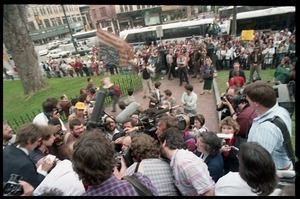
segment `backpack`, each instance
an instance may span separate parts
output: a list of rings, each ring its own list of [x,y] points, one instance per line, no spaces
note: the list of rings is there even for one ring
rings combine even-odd
[[[121,89],[117,86],[115,84],[114,86],[113,84],[112,89],[115,91],[116,95],[120,96],[122,93]]]

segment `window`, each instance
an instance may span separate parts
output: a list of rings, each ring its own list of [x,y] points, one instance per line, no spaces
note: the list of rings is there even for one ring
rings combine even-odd
[[[138,10],[141,9],[140,5],[137,5],[137,8]]]
[[[57,26],[57,24],[55,18],[50,18],[51,22],[52,22],[52,26]]]
[[[66,18],[63,16],[62,18],[63,24],[67,24]]]
[[[97,17],[95,9],[92,9],[92,14],[94,19],[98,18]]]
[[[44,19],[44,23],[47,28],[50,28],[51,27],[49,19]]]
[[[129,5],[130,12],[131,11],[133,10],[133,6],[131,5]]]
[[[77,17],[77,21],[82,21],[82,18],[80,14],[77,14],[76,17]]]
[[[145,9],[145,5],[142,5],[142,9]]]
[[[106,9],[107,8],[104,7],[100,8],[100,16],[105,17],[103,16],[107,16]]]
[[[53,10],[56,15],[58,12],[57,7],[53,7]]]
[[[122,5],[120,5],[120,11],[123,12],[124,12],[124,9]]]
[[[60,17],[56,17],[56,20],[58,25],[62,25],[62,22]]]
[[[128,12],[128,6],[126,5],[124,6],[125,12]]]
[[[45,8],[42,8],[42,12],[41,13],[42,15],[46,15],[46,13]]]
[[[65,7],[65,11],[68,12],[69,12],[69,6],[67,4]]]
[[[50,7],[47,7],[47,12],[49,15],[53,13],[50,12],[52,12]]]

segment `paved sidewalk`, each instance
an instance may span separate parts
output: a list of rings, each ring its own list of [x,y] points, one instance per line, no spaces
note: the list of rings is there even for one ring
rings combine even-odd
[[[218,102],[219,96],[215,79],[214,82],[214,88],[212,94],[205,93],[204,95],[200,95],[200,91],[201,91],[203,86],[203,82],[199,84],[199,79],[195,78],[191,78],[189,75],[190,84],[192,84],[194,88],[194,92],[198,95],[197,106],[197,112],[203,114],[205,118],[205,124],[210,130],[215,132],[219,132],[219,128],[218,126],[219,120],[219,116],[216,110],[216,105]],[[164,95],[164,90],[169,89],[172,91],[172,96],[176,98],[178,104],[180,104],[181,97],[183,92],[184,92],[184,88],[185,82],[183,82],[183,86],[179,87],[179,79],[175,78],[172,80],[168,80],[164,75],[164,79],[160,80],[162,84],[160,89],[162,94]],[[137,102],[140,103],[145,110],[148,109],[149,98],[143,99],[143,95],[142,91],[137,91],[139,92],[134,93],[134,97]],[[121,111],[117,106],[117,112],[111,112],[112,106],[110,105],[104,109],[109,114],[116,117]]]

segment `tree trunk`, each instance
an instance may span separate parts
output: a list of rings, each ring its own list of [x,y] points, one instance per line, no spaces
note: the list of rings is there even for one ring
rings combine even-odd
[[[18,74],[22,83],[24,95],[30,95],[47,86],[43,78],[41,69],[38,62],[38,57],[28,31],[27,26],[26,5],[18,4],[5,4],[3,8],[3,41],[6,47],[12,55],[15,65],[18,71]]]

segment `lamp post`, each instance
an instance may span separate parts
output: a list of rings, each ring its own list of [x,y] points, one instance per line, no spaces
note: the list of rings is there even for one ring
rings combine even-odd
[[[61,4],[63,10],[64,16],[65,16],[69,31],[71,35],[71,40],[75,49],[76,53],[77,54],[78,54],[77,45],[74,40],[72,32],[69,24],[68,19],[66,15],[66,14],[63,4]]]

